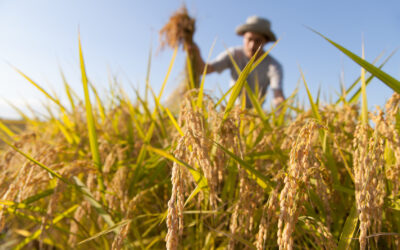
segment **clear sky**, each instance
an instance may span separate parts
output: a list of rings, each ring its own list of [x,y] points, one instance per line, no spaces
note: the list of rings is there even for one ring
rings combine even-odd
[[[272,55],[282,63],[284,70],[284,92],[288,97],[295,88],[300,77],[299,66],[303,70],[314,97],[321,87],[321,98],[336,100],[341,77],[347,87],[360,75],[360,68],[330,44],[304,26],[312,27],[357,54],[361,54],[361,42],[364,35],[366,59],[371,61],[384,51],[386,57],[400,45],[400,1],[396,0],[378,1],[374,0],[298,1],[280,1],[258,0],[245,1],[229,0],[112,0],[67,0],[0,0],[0,117],[15,118],[19,116],[6,104],[6,100],[21,108],[29,105],[42,113],[42,102],[46,103],[45,97],[17,73],[10,65],[15,66],[48,90],[65,99],[60,72],[60,67],[64,72],[67,79],[77,93],[83,92],[80,80],[78,53],[78,29],[80,30],[88,76],[105,97],[109,82],[109,76],[114,75],[127,91],[131,91],[131,85],[144,90],[144,85],[150,48],[153,47],[150,81],[154,89],[158,91],[165,75],[172,55],[172,50],[157,52],[159,41],[158,33],[171,14],[185,2],[190,12],[196,19],[196,27],[195,40],[199,46],[205,60],[215,37],[217,40],[212,59],[224,50],[224,46],[236,46],[242,44],[242,38],[236,35],[234,31],[236,27],[244,22],[248,16],[257,15],[268,18],[272,24],[272,30],[282,41],[272,50]],[[369,106],[381,105],[391,96],[392,91],[376,79],[367,89]],[[214,73],[208,76],[205,83],[206,89],[217,90],[219,85],[222,90],[227,90],[230,75],[226,72],[220,75]],[[167,84],[165,96],[177,85],[184,63],[184,54],[180,50],[171,77]],[[383,69],[396,78],[400,80],[400,52],[393,56]],[[300,100],[308,101],[302,84],[299,93]]]

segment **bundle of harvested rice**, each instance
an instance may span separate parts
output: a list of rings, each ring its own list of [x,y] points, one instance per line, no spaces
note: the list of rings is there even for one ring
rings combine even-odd
[[[183,46],[189,45],[193,43],[193,35],[195,31],[195,19],[190,17],[188,14],[187,7],[183,6],[174,13],[170,18],[168,22],[160,31],[160,39],[161,45],[160,43],[161,48],[165,48],[165,46],[170,46],[168,47],[174,48],[178,46],[183,44]]]
[[[187,61],[184,70],[184,78],[167,99],[166,106],[173,110],[178,110],[180,105],[180,101],[188,90],[199,87],[200,78],[200,70],[195,55],[190,52],[194,44],[193,37],[195,30],[195,19],[189,16],[187,8],[183,6],[172,14],[169,20],[160,31],[160,49],[164,49],[167,46],[174,49],[182,45],[187,54]]]

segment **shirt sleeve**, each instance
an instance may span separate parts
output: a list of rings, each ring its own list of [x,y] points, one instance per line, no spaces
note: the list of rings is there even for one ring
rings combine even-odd
[[[270,80],[270,89],[275,90],[282,90],[283,88],[283,71],[282,67],[280,63],[274,59],[270,65],[269,66],[268,73],[268,77]]]
[[[230,66],[231,62],[229,56],[228,51],[224,51],[217,56],[218,57],[209,63],[209,64],[216,72],[220,73],[224,70],[231,67]],[[230,49],[229,53],[232,53],[232,50]]]

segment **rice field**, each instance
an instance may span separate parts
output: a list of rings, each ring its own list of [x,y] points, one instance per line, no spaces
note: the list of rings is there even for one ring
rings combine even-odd
[[[352,86],[342,91],[336,102],[323,104],[319,97],[312,97],[303,75],[303,84],[309,94],[309,106],[300,105],[295,90],[281,106],[265,112],[247,85],[246,78],[258,62],[253,58],[241,72],[238,81],[221,99],[204,93],[204,75],[201,85],[187,84],[192,87],[182,98],[180,109],[175,112],[161,102],[169,71],[159,93],[155,93],[148,82],[145,95],[132,100],[117,82],[109,88],[109,99],[101,100],[93,84],[88,81],[81,46],[79,51],[84,99],[65,81],[65,92],[69,99],[69,104],[62,103],[26,75],[21,74],[53,103],[46,120],[33,119],[23,113],[25,128],[21,132],[0,122],[1,138],[8,147],[2,146],[0,160],[0,249],[272,249],[398,249],[400,245],[400,110],[400,83],[379,69],[330,40],[326,39],[372,74],[362,73]],[[376,76],[395,91],[384,107],[367,111],[365,87]],[[249,110],[235,104],[243,88],[247,90],[255,108]],[[169,66],[173,67],[174,57]]]

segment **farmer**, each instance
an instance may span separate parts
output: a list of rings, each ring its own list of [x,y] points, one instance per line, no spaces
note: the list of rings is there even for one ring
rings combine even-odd
[[[242,71],[246,65],[259,48],[261,48],[255,59],[263,55],[263,48],[267,43],[276,41],[276,38],[270,27],[270,22],[266,19],[256,16],[252,16],[247,19],[245,23],[236,28],[236,33],[243,37],[243,46],[229,48],[228,51],[223,52],[213,61],[208,64],[207,69],[207,73],[217,72],[219,73],[226,69],[230,69],[231,79],[231,86],[235,83],[238,78],[238,74],[229,56],[230,53],[234,60]],[[269,86],[273,91],[273,103],[277,108],[285,99],[282,87],[282,67],[276,59],[269,55],[253,70],[246,80],[254,93],[258,90],[260,103],[264,103],[265,95]],[[189,51],[195,59],[197,65],[196,70],[202,72],[204,68],[205,64],[201,56],[198,46],[194,42]],[[251,109],[252,105],[248,96],[246,96],[246,107]],[[258,82],[258,87],[255,86]]]

